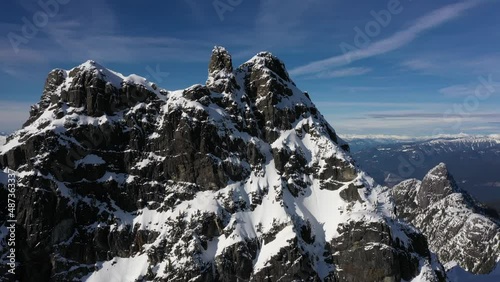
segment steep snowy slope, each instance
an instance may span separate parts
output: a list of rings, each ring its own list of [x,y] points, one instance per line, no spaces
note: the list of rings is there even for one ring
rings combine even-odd
[[[414,179],[407,180],[395,186],[393,192],[396,203],[397,215],[411,222],[426,235],[431,249],[437,253],[440,260],[450,268],[457,264],[462,268],[473,273],[485,274],[492,272],[500,261],[500,221],[498,215],[495,211],[486,209],[479,204],[464,191],[458,187],[444,164],[440,164],[427,173],[422,181]]]
[[[444,270],[427,246],[425,237],[414,228],[396,218],[394,204],[388,189],[377,185],[354,165],[347,146],[327,123],[306,94],[299,90],[290,79],[283,63],[268,52],[260,53],[235,70],[226,49],[217,46],[213,51],[206,85],[195,85],[185,90],[167,91],[135,75],[123,76],[91,61],[70,70],[54,70],[49,75],[40,103],[32,109],[29,120],[0,151],[0,166],[18,171],[18,240],[23,243],[19,253],[21,281],[444,281]]]

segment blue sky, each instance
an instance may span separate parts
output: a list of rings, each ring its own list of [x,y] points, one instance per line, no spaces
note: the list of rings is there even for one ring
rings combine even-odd
[[[0,77],[1,90],[0,105],[0,131],[12,131],[20,127],[27,116],[29,105],[36,103],[40,97],[46,75],[53,68],[71,68],[90,58],[109,68],[125,74],[133,73],[147,77],[167,89],[178,89],[206,81],[209,56],[214,45],[224,45],[231,53],[236,67],[260,51],[270,51],[285,62],[292,78],[301,89],[308,92],[322,113],[340,134],[394,134],[410,136],[459,133],[482,134],[498,133],[500,128],[500,34],[499,1],[479,0],[452,0],[430,1],[416,0],[344,1],[310,0],[209,0],[146,1],[8,0],[3,2],[0,24]],[[39,3],[56,3],[45,10]],[[30,30],[27,22],[33,24],[37,31]]]

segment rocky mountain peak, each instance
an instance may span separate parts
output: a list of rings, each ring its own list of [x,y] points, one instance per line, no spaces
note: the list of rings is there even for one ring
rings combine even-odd
[[[278,58],[269,52],[260,52],[252,58],[241,66],[240,68],[248,67],[254,71],[262,70],[263,68],[272,71],[272,73],[276,75],[281,79],[287,82],[293,83],[289,76],[284,63]]]
[[[446,165],[443,163],[437,164],[437,166],[430,170],[424,178],[421,186],[417,194],[417,198],[418,202],[421,207],[425,207],[435,202],[440,200],[449,195],[459,190],[453,176],[449,172]]]
[[[113,87],[117,89],[120,89],[128,85],[133,85],[133,86],[146,88],[152,92],[155,92],[156,85],[145,78],[135,74],[133,74],[126,76],[120,73],[111,70],[93,60],[87,60],[87,61],[72,69],[66,72],[68,81],[73,87],[78,85],[84,87],[90,84],[96,86],[102,84]]]
[[[119,89],[123,80],[123,76],[120,74],[112,71],[108,69],[102,65],[93,60],[87,60],[87,61],[75,67],[68,71],[62,71],[66,73],[67,78],[71,81],[73,85],[78,85],[84,86],[90,83],[97,83],[98,80],[99,83],[110,84]]]
[[[168,91],[159,88],[153,83],[148,81],[146,78],[133,74],[125,76],[120,73],[113,71],[92,60],[89,60],[70,70],[56,69],[51,71],[48,75],[44,88],[40,102],[33,106],[30,113],[30,117],[24,125],[27,126],[40,117],[43,112],[52,105],[59,107],[65,104],[70,107],[75,108],[83,108],[82,111],[90,116],[97,117],[105,114],[112,115],[120,111],[134,106],[139,103],[149,100],[154,100],[158,96],[163,97]]]
[[[427,174],[429,177],[433,175],[440,178],[448,178],[450,177],[448,169],[446,165],[447,164],[440,162],[442,163],[440,163],[430,170],[429,171]]]
[[[104,66],[93,60],[89,59],[78,66],[74,68],[77,68],[83,70],[85,69],[90,70],[101,69],[106,69]]]

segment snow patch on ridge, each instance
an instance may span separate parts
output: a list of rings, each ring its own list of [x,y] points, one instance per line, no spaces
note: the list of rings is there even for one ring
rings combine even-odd
[[[134,257],[128,258],[124,258],[116,257],[111,260],[103,262],[97,263],[96,266],[97,270],[87,277],[82,279],[82,281],[92,282],[111,281],[135,281],[139,278],[147,274],[149,263],[147,254],[143,254]]]
[[[106,164],[106,162],[100,157],[96,155],[92,154],[84,157],[84,158],[79,160],[75,162],[75,167],[77,167],[81,165],[99,165]]]
[[[256,260],[254,263],[254,272],[257,272],[265,267],[267,262],[275,255],[284,247],[288,246],[290,244],[290,240],[293,240],[298,235],[294,231],[292,226],[287,226],[276,235],[275,239],[267,244],[263,244],[260,250]]]

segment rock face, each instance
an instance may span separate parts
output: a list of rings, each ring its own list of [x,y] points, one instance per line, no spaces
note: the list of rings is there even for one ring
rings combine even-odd
[[[426,239],[419,231],[395,217],[394,204],[388,189],[377,185],[356,167],[348,152],[349,147],[336,134],[305,93],[299,90],[291,80],[283,62],[268,52],[260,53],[235,70],[228,51],[218,46],[212,53],[207,83],[176,91],[167,91],[135,75],[124,77],[91,60],[71,70],[54,70],[49,74],[41,100],[32,110],[30,117],[22,129],[11,136],[0,152],[1,182],[0,199],[6,199],[6,168],[17,172],[17,201],[18,278],[22,281],[368,281],[443,281],[446,277],[443,268],[428,248]],[[5,252],[5,232],[1,232],[2,251]],[[1,213],[0,224],[6,225],[6,215]]]
[[[426,235],[431,250],[436,252],[441,262],[445,263],[451,267],[457,264],[464,269],[473,273],[484,274],[493,271],[500,259],[500,223],[499,218],[495,211],[486,209],[458,187],[446,168],[445,164],[441,163],[430,171],[421,182],[415,179],[407,180],[395,186],[393,191],[396,204],[396,211],[399,216],[409,221]]]

